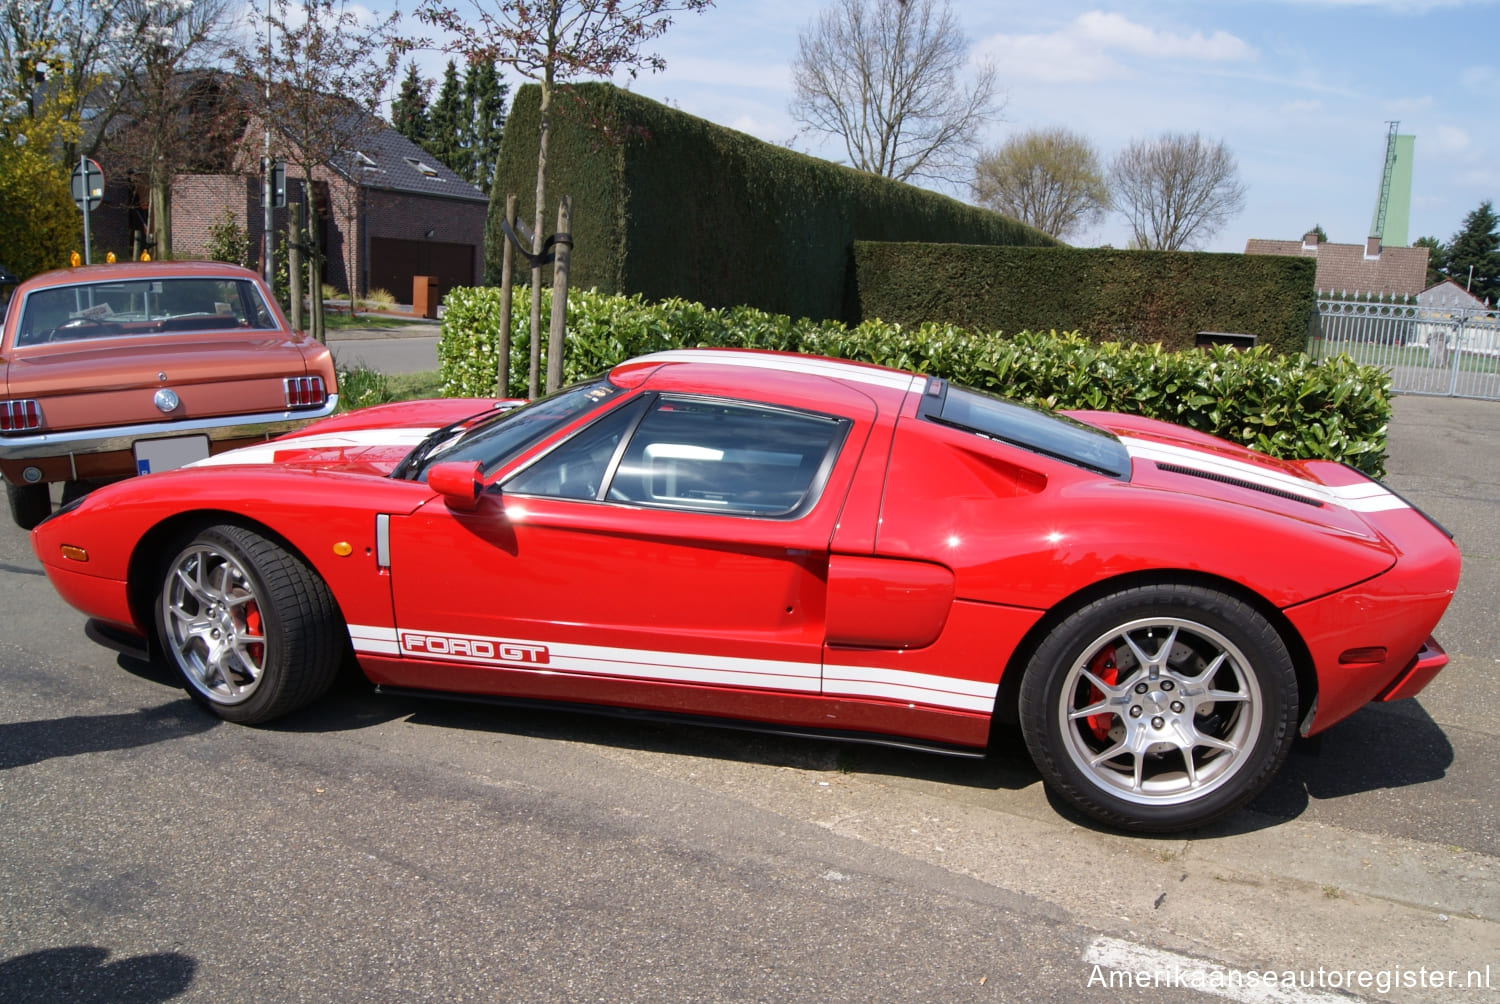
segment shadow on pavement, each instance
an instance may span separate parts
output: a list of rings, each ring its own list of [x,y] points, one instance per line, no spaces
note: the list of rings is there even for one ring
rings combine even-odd
[[[41,762],[52,758],[135,748],[204,732],[217,726],[219,721],[201,710],[187,698],[163,705],[130,713],[86,716],[73,716],[57,719],[0,724],[0,770]]]
[[[110,1001],[116,1004],[155,1004],[178,996],[191,985],[197,969],[197,961],[174,951],[109,961],[110,951],[93,945],[48,949],[19,956],[0,962],[0,983],[4,1000],[13,1004],[53,1004],[60,1001]]]
[[[1454,761],[1454,749],[1441,728],[1414,699],[1390,705],[1370,705],[1323,733],[1295,744],[1285,764],[1266,791],[1251,804],[1251,809],[1283,819],[1294,818],[1306,810],[1310,800],[1336,799],[1366,792],[1412,786],[1442,779]]]

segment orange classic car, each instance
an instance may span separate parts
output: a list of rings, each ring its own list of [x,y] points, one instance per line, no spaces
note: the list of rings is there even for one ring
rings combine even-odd
[[[283,433],[337,409],[336,376],[328,347],[292,328],[258,275],[245,269],[215,262],[177,261],[90,266],[46,273],[20,283],[10,298],[0,339],[0,467],[15,523],[29,530],[52,512],[52,484],[61,483],[65,499],[101,483],[172,468]]]

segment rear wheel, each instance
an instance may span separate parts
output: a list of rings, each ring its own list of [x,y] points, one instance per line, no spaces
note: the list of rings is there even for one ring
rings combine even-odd
[[[320,577],[299,557],[277,543],[243,527],[225,525],[208,528],[181,543],[164,568],[157,595],[156,616],[161,646],[182,678],[191,696],[224,719],[249,724],[265,722],[311,703],[334,682],[347,639],[330,593]]]
[[[1088,815],[1113,826],[1145,832],[1167,832],[1200,826],[1237,809],[1261,791],[1282,762],[1294,737],[1298,702],[1296,677],[1284,641],[1260,613],[1236,598],[1197,586],[1161,585],[1126,589],[1086,606],[1060,623],[1040,645],[1022,680],[1020,702],[1022,731],[1040,772],[1054,791]]]
[[[51,513],[51,501],[49,487],[46,483],[17,485],[6,482],[6,489],[11,512],[14,522],[23,530],[31,530]]]

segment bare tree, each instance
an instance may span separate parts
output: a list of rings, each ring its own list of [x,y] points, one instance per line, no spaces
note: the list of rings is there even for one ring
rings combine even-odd
[[[364,180],[359,146],[382,125],[376,113],[383,94],[395,76],[404,47],[395,36],[398,13],[366,25],[343,0],[275,0],[269,23],[274,42],[239,53],[237,59],[242,73],[253,82],[256,93],[249,98],[258,104],[266,94],[260,113],[266,116],[272,133],[272,152],[285,156],[306,181],[310,206],[308,250],[315,276],[323,255],[313,214],[349,208],[318,205],[315,178],[320,170],[344,176],[350,182],[346,199],[360,198]],[[321,340],[323,320],[321,282],[311,284],[313,332]],[[353,274],[349,276],[351,301],[360,294]]]
[[[962,81],[968,66],[968,42],[946,0],[835,0],[799,38],[799,53],[793,65],[795,95],[789,113],[809,130],[842,139],[852,167],[904,181],[916,179],[958,183],[972,161],[973,139],[996,114],[996,68],[988,62],[979,65],[967,85]]]
[[[235,13],[229,0],[195,0],[191,3],[167,3],[160,0],[124,0],[115,7],[116,15],[139,30],[139,70],[126,82],[125,101],[133,126],[117,145],[147,179],[149,215],[159,257],[171,257],[171,186],[174,175],[203,148],[208,137],[199,131],[205,123],[189,113],[201,94],[198,80],[182,72],[195,62],[211,62],[221,55],[230,22]]]
[[[533,254],[541,254],[546,230],[545,204],[547,160],[556,89],[582,77],[609,77],[623,69],[634,77],[642,67],[656,72],[666,66],[660,55],[642,53],[642,47],[666,33],[676,12],[698,12],[712,6],[713,0],[457,0],[422,0],[416,15],[423,21],[450,34],[447,51],[465,55],[471,61],[486,61],[507,66],[540,85],[539,141],[534,213]],[[536,353],[540,336],[541,269],[532,269],[531,326],[533,369],[529,388],[533,397],[537,392]],[[547,389],[553,390],[561,375],[561,344],[550,344]]]
[[[1245,188],[1239,180],[1236,160],[1223,142],[1210,142],[1198,134],[1167,133],[1153,140],[1132,141],[1112,162],[1111,184],[1117,206],[1129,216],[1135,247],[1157,250],[1180,250],[1200,247],[1245,207]]]
[[[979,157],[970,190],[977,203],[1020,220],[1061,240],[1100,220],[1110,205],[1109,190],[1098,153],[1085,138],[1062,127],[1031,130],[1011,137],[1003,145]]]

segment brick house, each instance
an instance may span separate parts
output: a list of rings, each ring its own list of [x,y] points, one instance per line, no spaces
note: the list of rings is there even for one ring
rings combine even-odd
[[[1378,237],[1370,236],[1363,245],[1320,242],[1316,231],[1307,233],[1300,241],[1253,239],[1247,241],[1244,254],[1283,255],[1316,258],[1315,286],[1319,291],[1389,297],[1416,297],[1426,285],[1428,249],[1424,247],[1383,247]]]
[[[384,122],[364,115],[365,120],[347,133],[360,136],[355,148],[330,157],[331,166],[316,169],[310,184],[288,163],[288,198],[310,207],[304,218],[316,231],[326,255],[323,281],[340,290],[387,290],[401,303],[411,303],[414,276],[436,276],[439,295],[453,287],[478,284],[482,272],[487,196]],[[231,217],[259,250],[264,229],[259,162],[264,128],[252,115],[237,116],[233,150],[204,150],[186,172],[175,175],[172,187],[172,241],[175,258],[205,257],[212,228]],[[104,204],[91,222],[107,248],[128,254],[136,233],[150,230],[139,176],[121,164],[111,179],[107,149],[100,149],[109,183]],[[212,112],[221,122],[239,87],[234,78],[217,78],[219,106]],[[289,211],[280,208],[272,214],[278,247],[285,236]]]

